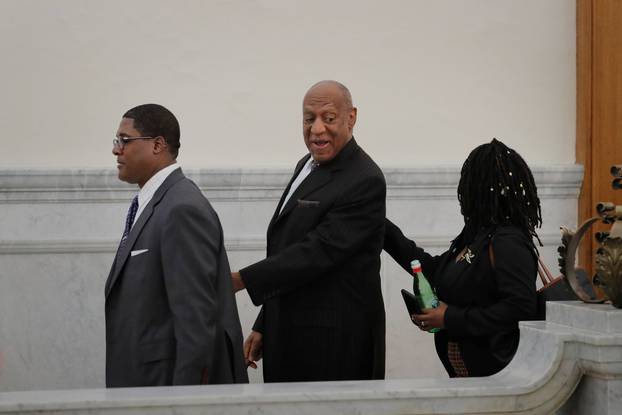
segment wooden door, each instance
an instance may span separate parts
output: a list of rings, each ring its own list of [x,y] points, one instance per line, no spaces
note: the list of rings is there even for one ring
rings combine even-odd
[[[610,167],[615,164],[622,164],[622,0],[577,0],[577,109],[576,160],[586,168],[579,201],[579,224],[591,217],[596,215],[595,206],[599,201],[610,201],[622,206],[622,190],[613,191],[611,183]],[[599,225],[593,227],[591,232],[585,236],[579,254],[579,264],[589,270],[592,276],[594,268],[594,251],[598,245],[594,238],[594,233],[599,230],[607,230],[607,226]]]

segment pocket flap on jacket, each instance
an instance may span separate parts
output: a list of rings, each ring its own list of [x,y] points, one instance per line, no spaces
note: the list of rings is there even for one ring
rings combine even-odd
[[[174,358],[175,354],[175,343],[174,339],[168,339],[164,340],[160,340],[144,343],[140,345],[141,359],[143,363]]]

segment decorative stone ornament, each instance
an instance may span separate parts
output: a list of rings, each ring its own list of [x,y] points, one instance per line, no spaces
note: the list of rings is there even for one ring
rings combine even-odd
[[[562,244],[558,249],[560,256],[559,261],[560,269],[572,289],[581,300],[588,303],[603,302],[609,299],[615,308],[622,308],[622,206],[617,206],[610,202],[599,202],[596,207],[598,216],[590,218],[582,224],[576,232],[562,227]],[[606,297],[597,297],[595,293],[589,293],[584,288],[589,280],[585,270],[574,266],[577,249],[581,239],[589,228],[598,221],[612,226],[609,232],[598,232],[595,236],[597,241],[600,245],[596,252],[596,274],[592,280],[593,284],[601,289]],[[612,166],[610,171],[614,178],[611,186],[615,189],[622,188],[620,184],[622,179],[622,166]]]
[[[594,279],[594,284],[602,290],[611,301],[613,306],[617,308],[622,308],[622,238],[617,238],[607,237],[603,242],[601,247],[597,251],[596,259],[597,273]]]

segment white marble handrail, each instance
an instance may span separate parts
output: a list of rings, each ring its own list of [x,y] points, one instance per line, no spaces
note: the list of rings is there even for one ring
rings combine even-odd
[[[0,393],[0,413],[28,413],[119,414],[123,413],[176,414],[396,414],[549,414],[554,412],[570,398],[582,376],[587,375],[607,379],[622,379],[622,311],[613,309],[610,305],[589,305],[576,302],[548,303],[548,322],[521,322],[521,341],[517,354],[511,364],[497,375],[486,378],[456,379],[417,379],[376,381],[233,385],[173,387],[11,392]]]

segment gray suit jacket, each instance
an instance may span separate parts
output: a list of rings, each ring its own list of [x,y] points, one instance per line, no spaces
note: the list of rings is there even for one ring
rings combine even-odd
[[[108,387],[152,386],[210,383],[239,383],[248,381],[242,348],[243,341],[236,303],[232,288],[229,265],[223,242],[223,233],[217,214],[195,184],[178,169],[172,172],[162,184],[135,223],[123,248],[118,252],[106,283],[105,295],[106,333],[106,383]]]

